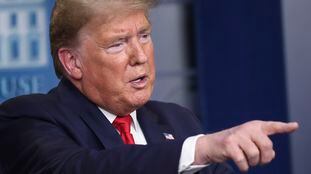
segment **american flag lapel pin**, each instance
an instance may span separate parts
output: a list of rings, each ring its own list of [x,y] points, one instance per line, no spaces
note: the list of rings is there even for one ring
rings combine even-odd
[[[173,135],[168,133],[163,133],[163,134],[167,140],[174,140],[175,139]]]

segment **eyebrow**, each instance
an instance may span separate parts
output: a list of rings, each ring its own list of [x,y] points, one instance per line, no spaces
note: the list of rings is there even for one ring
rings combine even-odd
[[[151,31],[152,26],[150,25],[152,24],[148,24],[148,25],[143,26],[138,29],[138,33],[143,33],[144,32]],[[126,31],[125,33],[123,29],[119,30],[113,30],[113,32],[117,34],[120,33],[120,35],[128,35],[128,34]]]
[[[139,30],[139,32],[137,33],[142,34],[140,33],[151,32],[152,30],[152,26],[150,25],[143,27]]]
[[[141,31],[147,31],[152,29],[152,25],[150,23],[148,24],[143,26],[138,30]]]
[[[107,44],[111,44],[115,42],[121,41],[122,40],[126,40],[130,38],[131,37],[128,32],[124,32],[124,30],[120,29],[122,30],[113,30],[113,33],[115,33],[115,36],[112,36],[106,39],[106,41],[101,43],[102,42],[97,42],[97,43],[101,44],[100,43],[105,45]],[[138,34],[142,34],[147,32],[151,32],[152,28],[152,25],[150,24],[143,26],[138,29]]]

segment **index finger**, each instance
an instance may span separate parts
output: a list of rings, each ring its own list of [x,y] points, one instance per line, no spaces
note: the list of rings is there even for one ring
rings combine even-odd
[[[279,122],[270,121],[268,122],[264,122],[262,127],[264,132],[268,135],[271,135],[283,133],[289,133],[293,132],[298,129],[299,126],[297,122],[289,122],[291,123]]]

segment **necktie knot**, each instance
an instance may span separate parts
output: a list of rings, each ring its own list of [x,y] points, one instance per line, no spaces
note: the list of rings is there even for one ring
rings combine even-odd
[[[115,120],[113,121],[113,125],[119,132],[122,139],[125,144],[134,144],[134,140],[132,134],[130,132],[131,122],[132,124],[132,119],[130,115],[125,115],[127,116],[117,116]]]

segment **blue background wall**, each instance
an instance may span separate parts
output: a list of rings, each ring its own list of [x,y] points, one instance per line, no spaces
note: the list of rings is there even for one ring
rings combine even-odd
[[[8,1],[0,2],[0,29],[0,102],[4,101],[4,100],[18,95],[22,95],[31,93],[46,92],[58,82],[54,74],[53,65],[50,55],[50,51],[48,41],[48,29],[50,12],[52,7],[53,1],[47,0],[40,0],[42,1],[33,3],[30,1]],[[43,52],[40,55],[45,61],[35,66],[32,65],[36,64],[36,60],[27,56],[27,52],[22,51],[30,45],[28,42],[30,41],[30,36],[40,39],[44,38],[37,46],[41,46],[32,50],[35,52]],[[14,58],[16,63],[13,62],[14,60],[9,56],[4,54],[4,52],[10,53],[10,43],[7,42],[9,35],[17,35],[18,48],[14,51],[18,57]],[[29,29],[30,15],[29,15],[32,11],[36,11],[36,24],[33,29]],[[9,26],[11,22],[10,17],[13,15],[17,16],[15,20],[16,26],[17,27],[11,28]],[[3,61],[5,58],[14,63],[12,63],[5,66]],[[20,66],[13,66],[22,61],[22,59],[28,59]],[[40,18],[37,11],[44,11],[44,15]],[[24,34],[26,29],[30,31],[28,36]],[[5,29],[12,33],[7,35],[6,34]],[[37,31],[39,28],[44,28],[44,31]],[[34,30],[33,34],[30,30]]]
[[[212,131],[216,131],[242,123],[254,119],[288,121],[287,112],[285,82],[281,14],[280,0],[268,1],[257,0],[249,1],[240,0],[232,1],[210,1],[202,0],[196,2],[197,44],[200,103],[203,123],[207,130]],[[270,165],[253,169],[248,173],[278,173],[287,174],[291,173],[289,146],[289,141],[288,136],[273,136],[277,157]]]

